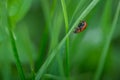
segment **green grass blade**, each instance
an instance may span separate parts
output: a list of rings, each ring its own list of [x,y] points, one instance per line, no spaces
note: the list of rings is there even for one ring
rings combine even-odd
[[[66,7],[65,1],[63,0],[61,0],[61,4],[62,4],[63,11],[65,22],[66,31],[67,33],[69,28],[68,23],[68,17]]]
[[[8,13],[5,14],[7,14],[7,18],[8,26],[8,30],[11,41],[12,48],[13,50],[14,56],[16,63],[16,67],[17,65],[18,72],[20,76],[21,80],[25,80],[25,76],[23,72],[22,66],[19,58],[16,44],[15,34],[14,33],[10,28],[12,28],[12,24],[8,15]],[[5,11],[6,12],[7,12],[7,7]],[[5,5],[4,6],[5,8]]]
[[[41,76],[43,75],[45,71],[52,61],[57,53],[58,49],[59,51],[60,49],[65,42],[68,37],[69,36],[72,31],[73,33],[73,30],[77,25],[80,21],[81,20],[87,16],[88,14],[95,6],[99,1],[100,0],[93,0],[83,12],[78,18],[75,22],[72,27],[68,32],[66,35],[59,44],[52,52],[48,57],[42,66],[39,70],[37,74],[36,73],[36,77],[35,80],[40,80]]]
[[[34,69],[38,70],[39,68],[39,66],[40,68],[43,63],[46,56],[45,52],[46,54],[46,48],[48,44],[49,34],[48,35],[49,31],[49,26],[50,22],[49,11],[50,13],[49,9],[48,5],[49,7],[49,5],[47,0],[41,0],[40,3],[41,6],[44,14],[45,20],[45,26],[42,36],[39,41],[39,47],[38,56],[36,62],[36,68]],[[41,38],[42,38],[42,39],[41,40]]]
[[[16,61],[16,65],[18,70],[18,72],[20,76],[21,80],[25,80],[25,77],[22,67],[18,54],[17,48],[16,44],[15,35],[13,31],[9,29],[9,33],[11,40],[12,47],[14,55],[15,61]],[[9,28],[11,24],[10,25],[10,20],[9,23]]]
[[[112,37],[115,30],[118,18],[118,17],[120,13],[120,0],[119,3],[117,7],[117,8],[113,22],[111,30],[107,38],[106,43],[103,50],[100,60],[98,67],[96,71],[96,73],[94,79],[95,80],[100,80],[101,73],[102,73],[105,62],[105,60],[107,56],[108,51]]]
[[[66,42],[66,64],[65,69],[66,77],[69,77],[70,72],[69,67],[70,67],[69,60],[69,37],[67,37]],[[63,0],[61,0],[61,2],[63,10],[64,17],[65,23],[66,33],[67,35],[69,27],[68,24],[68,17],[66,7],[65,1]]]
[[[7,25],[7,27],[8,33],[10,37],[11,41],[12,48],[13,50],[14,56],[16,63],[19,75],[20,75],[21,80],[25,80],[25,76],[23,72],[21,64],[19,58],[17,49],[16,44],[15,37],[13,31],[11,30],[12,26],[12,24],[9,17],[8,12],[6,5],[6,0],[2,0],[1,3],[2,3],[2,7],[5,9],[2,9],[2,10],[5,15],[6,16],[2,15],[4,16],[3,22],[7,24],[3,27],[6,28]]]

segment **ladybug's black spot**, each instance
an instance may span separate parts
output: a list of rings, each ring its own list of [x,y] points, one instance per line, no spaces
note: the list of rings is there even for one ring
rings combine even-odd
[[[84,21],[80,22],[82,23],[79,23],[78,27],[81,29],[84,25]]]

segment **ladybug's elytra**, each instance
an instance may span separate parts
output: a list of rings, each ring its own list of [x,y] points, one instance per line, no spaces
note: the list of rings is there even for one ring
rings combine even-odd
[[[74,33],[78,33],[83,31],[87,26],[87,23],[85,21],[81,21],[78,26],[75,30]]]

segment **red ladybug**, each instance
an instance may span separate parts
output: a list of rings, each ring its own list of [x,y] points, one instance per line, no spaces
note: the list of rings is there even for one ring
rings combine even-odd
[[[78,33],[83,31],[87,26],[87,23],[85,21],[81,21],[78,26],[75,30],[74,33]]]

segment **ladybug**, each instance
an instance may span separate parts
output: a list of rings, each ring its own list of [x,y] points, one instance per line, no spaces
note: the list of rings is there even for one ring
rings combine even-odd
[[[75,30],[74,33],[78,33],[83,31],[85,28],[86,30],[87,24],[85,21],[81,21],[78,26]]]

